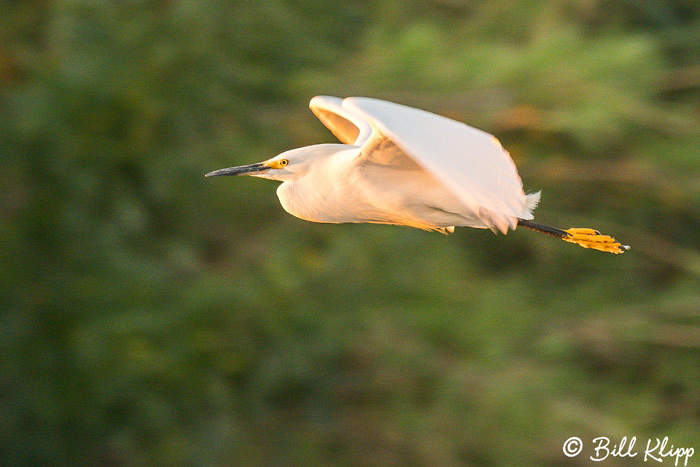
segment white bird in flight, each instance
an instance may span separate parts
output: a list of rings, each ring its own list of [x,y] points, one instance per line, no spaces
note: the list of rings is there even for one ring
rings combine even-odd
[[[245,175],[283,181],[276,191],[283,208],[289,213],[304,220],[327,223],[372,223],[402,225],[448,234],[456,227],[486,228],[505,234],[519,225],[584,247],[619,254],[630,248],[590,228],[559,229],[531,222],[541,193],[525,194],[517,169],[509,154],[494,136],[465,124],[425,111],[373,98],[316,96],[310,102],[310,109],[343,144],[318,144],[286,151],[264,162],[212,171],[205,176]]]

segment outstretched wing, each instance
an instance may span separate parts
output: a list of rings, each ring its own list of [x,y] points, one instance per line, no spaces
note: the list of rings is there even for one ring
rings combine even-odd
[[[344,109],[368,122],[373,129],[390,139],[453,192],[464,204],[489,220],[504,233],[516,227],[518,218],[531,219],[521,181],[514,163],[509,154],[494,136],[459,122],[422,110],[371,98],[353,97],[344,99],[342,105]]]
[[[368,154],[370,146],[394,143],[407,155],[441,182],[472,212],[504,233],[516,227],[518,218],[532,219],[522,187],[522,182],[512,159],[494,136],[459,122],[425,111],[377,99],[359,97],[341,98],[318,96],[311,100],[311,109],[319,118],[339,139],[347,144],[364,145],[362,153]],[[382,161],[392,166],[392,161]]]

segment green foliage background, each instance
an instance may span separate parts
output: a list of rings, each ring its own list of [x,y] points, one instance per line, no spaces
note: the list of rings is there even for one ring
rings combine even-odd
[[[569,436],[622,438],[668,436],[674,445],[700,449],[700,5],[690,0],[427,1],[177,0],[168,1],[4,0],[0,22],[0,457],[5,465],[322,465],[584,465],[591,450],[572,460],[562,454],[562,444]],[[444,114],[496,134],[513,155],[527,190],[544,190],[537,220],[556,225],[597,227],[634,247],[622,257],[589,251],[520,229],[506,236],[465,228],[448,237],[398,227],[308,224],[283,213],[271,182],[255,179],[204,179],[203,174],[217,168],[263,160],[292,147],[334,140],[306,107],[313,94],[374,96]],[[606,460],[606,465],[638,465],[639,458]]]

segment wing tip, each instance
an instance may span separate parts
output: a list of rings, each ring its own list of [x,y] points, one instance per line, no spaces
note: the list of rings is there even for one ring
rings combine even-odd
[[[362,145],[371,135],[372,129],[369,123],[360,115],[353,111],[352,107],[344,105],[345,99],[333,96],[323,95],[317,95],[312,98],[309,103],[309,107],[316,117],[343,143],[353,145]]]

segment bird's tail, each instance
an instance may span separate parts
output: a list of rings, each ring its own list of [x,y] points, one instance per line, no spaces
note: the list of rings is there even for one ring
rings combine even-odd
[[[623,245],[610,236],[601,234],[599,231],[588,228],[572,228],[564,230],[532,222],[528,220],[518,219],[518,225],[536,231],[559,238],[567,242],[578,244],[579,246],[616,254],[620,254],[631,248],[627,245]]]

